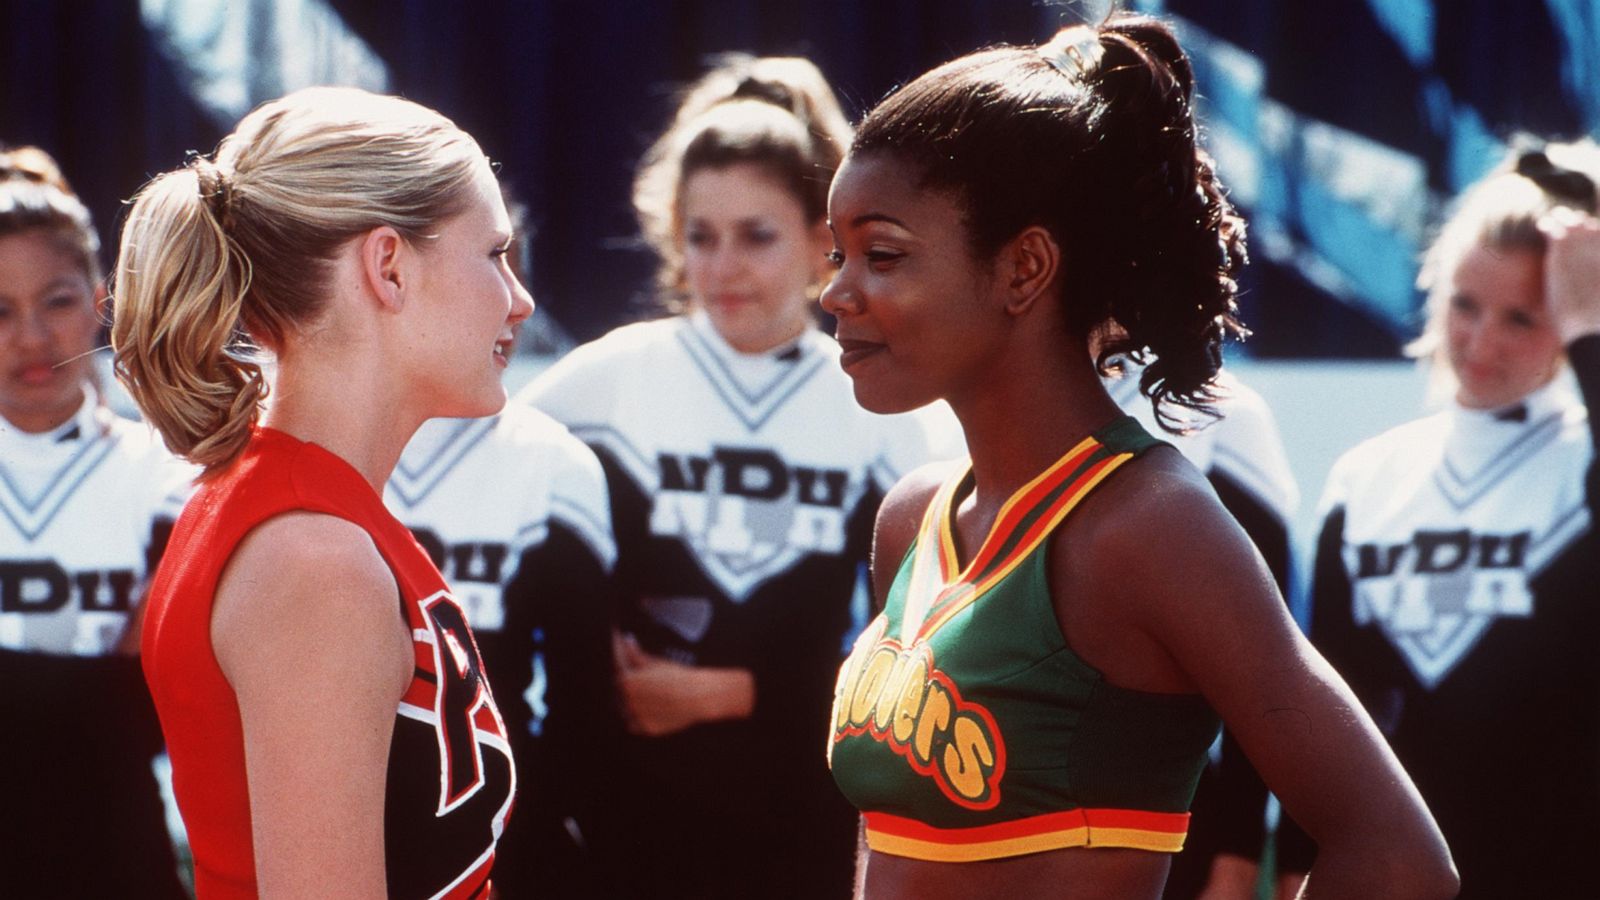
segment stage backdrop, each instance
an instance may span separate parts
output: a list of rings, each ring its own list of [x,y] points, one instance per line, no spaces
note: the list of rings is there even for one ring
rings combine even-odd
[[[0,0],[0,142],[39,144],[58,156],[112,242],[122,204],[149,175],[181,163],[188,149],[207,151],[251,105],[307,83],[349,83],[400,93],[442,110],[476,135],[532,210],[534,288],[546,312],[572,337],[584,340],[648,311],[649,256],[639,249],[627,201],[632,165],[670,110],[671,94],[720,50],[809,55],[833,78],[852,116],[920,70],[987,43],[1040,41],[1061,24],[1099,15],[1105,3],[1043,3],[1038,0],[813,0],[809,2],[497,0],[387,0]],[[1391,357],[1415,329],[1418,298],[1411,284],[1416,258],[1444,197],[1492,165],[1517,129],[1571,135],[1600,131],[1600,0],[1337,0],[1293,3],[1280,0],[1136,0],[1129,5],[1173,17],[1195,54],[1211,142],[1235,196],[1251,215],[1254,262],[1246,279],[1245,313],[1258,334],[1244,348],[1258,357]]]

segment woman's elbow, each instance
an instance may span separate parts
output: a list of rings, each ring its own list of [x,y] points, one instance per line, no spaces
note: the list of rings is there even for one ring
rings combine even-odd
[[[1358,843],[1345,846],[1323,845],[1319,850],[1307,884],[1305,896],[1312,899],[1323,895],[1318,888],[1332,896],[1361,896],[1391,900],[1448,900],[1457,896],[1460,889],[1460,880],[1450,853],[1442,840],[1413,840],[1369,834]]]
[[[1457,897],[1461,887],[1459,874],[1449,853],[1445,851],[1439,855],[1437,859],[1429,859],[1425,865],[1418,866],[1414,860],[1412,864],[1418,868],[1416,890],[1411,896],[1421,900],[1447,900]]]
[[[1399,842],[1393,843],[1377,866],[1383,875],[1375,880],[1386,886],[1380,896],[1397,900],[1449,900],[1456,897],[1460,890],[1460,878],[1448,847],[1440,840],[1407,844]]]

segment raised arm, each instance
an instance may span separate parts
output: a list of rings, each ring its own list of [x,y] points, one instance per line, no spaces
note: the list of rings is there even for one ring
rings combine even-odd
[[[1600,451],[1600,219],[1563,208],[1553,212],[1542,224],[1549,242],[1545,258],[1545,287],[1548,310],[1565,345],[1589,414],[1591,436],[1596,449]],[[1586,481],[1588,501],[1592,514],[1600,510],[1600,461],[1591,462]]]
[[[327,897],[382,898],[387,895],[384,840],[384,808],[388,757],[397,707],[415,665],[409,634],[402,618],[395,579],[368,536],[355,524],[320,514],[292,513],[274,518],[256,529],[239,546],[220,580],[210,632],[218,661],[236,695],[243,729],[256,873],[262,898]]]

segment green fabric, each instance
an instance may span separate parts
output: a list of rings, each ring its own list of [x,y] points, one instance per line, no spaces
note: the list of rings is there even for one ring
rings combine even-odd
[[[864,724],[852,714],[883,680],[850,676],[867,670],[876,651],[881,671],[899,636],[918,548],[906,556],[889,593],[884,611],[863,636],[841,674],[838,704],[834,721],[836,739],[831,749],[833,774],[841,789],[860,809],[905,817],[943,828],[969,827],[1080,808],[1185,812],[1220,723],[1199,696],[1151,694],[1114,687],[1066,645],[1055,616],[1048,589],[1046,539],[996,585],[924,639],[935,669],[949,682],[923,691],[923,718],[935,689],[950,694],[954,718],[970,719],[959,733],[939,733],[930,743],[934,750],[922,761],[914,746],[876,737],[882,718]],[[1140,453],[1157,444],[1132,418],[1124,418],[1096,435],[1112,453]],[[980,734],[992,744],[994,760],[1004,763],[996,783],[982,791],[963,793],[954,784],[972,785],[970,765],[986,756],[971,738]],[[1027,512],[1015,530],[1019,535],[1061,491],[1053,491]],[[916,697],[916,686],[899,692]],[[1002,546],[1016,547],[1015,535]]]

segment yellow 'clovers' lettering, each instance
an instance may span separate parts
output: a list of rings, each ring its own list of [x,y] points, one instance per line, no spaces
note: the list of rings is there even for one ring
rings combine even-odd
[[[954,682],[934,665],[930,647],[921,641],[903,649],[896,640],[884,636],[885,622],[880,618],[860,639],[842,669],[836,688],[834,715],[834,742],[862,734],[890,747],[922,775],[932,777],[946,797],[964,807],[986,809],[999,803],[999,785],[1004,766],[1004,744],[993,718],[984,707],[963,701]]]

